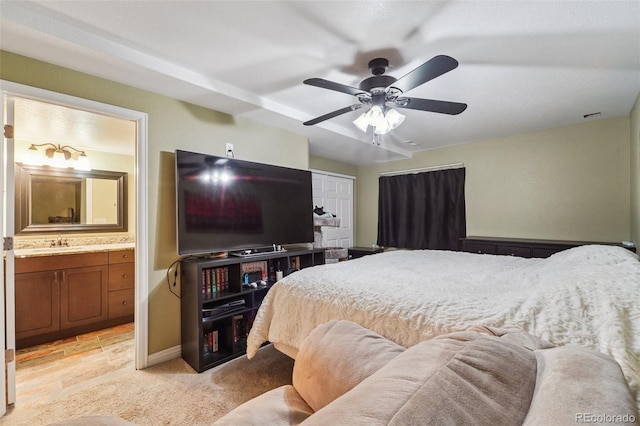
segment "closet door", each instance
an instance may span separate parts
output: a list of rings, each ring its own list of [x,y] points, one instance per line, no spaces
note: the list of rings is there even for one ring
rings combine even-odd
[[[335,174],[319,171],[313,171],[312,177],[314,206],[324,207],[324,211],[335,215],[340,221],[340,227],[322,227],[322,243],[323,247],[339,247],[348,248],[353,246],[354,236],[353,212],[354,198],[354,189],[355,177]]]

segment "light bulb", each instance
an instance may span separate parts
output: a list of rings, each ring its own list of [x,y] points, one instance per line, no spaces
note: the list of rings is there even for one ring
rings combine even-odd
[[[378,134],[384,134],[388,133],[391,129],[391,128],[388,123],[385,119],[382,119],[376,124],[375,129],[375,133]]]
[[[86,154],[82,153],[78,158],[75,164],[75,169],[85,171],[90,171],[91,169],[90,163]]]
[[[44,156],[40,154],[35,146],[31,144],[31,147],[27,151],[24,157],[23,163],[29,165],[38,166],[42,166],[44,163]]]
[[[359,129],[364,132],[366,132],[369,124],[369,118],[368,120],[367,112],[365,112],[360,115],[357,119],[353,121],[353,124]]]
[[[405,119],[405,116],[393,109],[389,109],[389,110],[386,115],[386,118],[390,129],[394,129],[398,127]]]
[[[61,150],[56,150],[53,154],[49,164],[51,167],[62,168],[67,168],[69,164],[66,161],[64,152]]]
[[[384,115],[381,107],[376,105],[375,105],[370,108],[369,115],[370,125],[375,126],[377,127],[384,119]]]

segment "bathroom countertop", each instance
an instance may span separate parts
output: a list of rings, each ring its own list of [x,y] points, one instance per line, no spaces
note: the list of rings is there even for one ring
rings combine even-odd
[[[130,249],[134,249],[136,243],[116,243],[112,244],[85,245],[71,246],[50,247],[40,248],[31,248],[15,249],[14,252],[15,257],[32,257],[58,255],[95,252],[121,250]]]

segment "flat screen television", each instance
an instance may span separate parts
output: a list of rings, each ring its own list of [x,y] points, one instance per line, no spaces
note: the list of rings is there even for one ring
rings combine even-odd
[[[240,251],[280,245],[312,242],[314,238],[313,227],[312,177],[309,171],[264,164],[230,158],[176,150],[177,243],[179,256],[227,251]]]

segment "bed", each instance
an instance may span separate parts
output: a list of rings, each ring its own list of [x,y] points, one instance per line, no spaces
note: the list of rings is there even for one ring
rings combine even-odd
[[[600,350],[618,361],[637,399],[640,393],[640,262],[636,254],[621,247],[600,245],[586,245],[563,251],[544,259],[430,250],[406,250],[390,251],[344,262],[311,267],[293,273],[274,285],[266,296],[257,314],[248,338],[247,355],[252,358],[264,342],[271,341],[277,349],[294,358],[304,338],[318,325],[333,319],[344,319],[358,323],[406,347],[435,336],[477,325],[500,327],[515,326],[557,345],[570,343]]]

